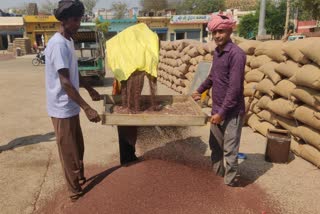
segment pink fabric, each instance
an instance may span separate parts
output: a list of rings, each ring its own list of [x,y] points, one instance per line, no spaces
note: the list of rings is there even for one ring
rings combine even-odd
[[[208,30],[211,31],[224,29],[228,29],[233,28],[234,24],[235,26],[235,21],[231,18],[233,17],[223,15],[221,14],[215,15],[217,14],[212,14],[210,22],[208,24]],[[222,16],[227,17],[228,17],[227,19],[223,19]]]

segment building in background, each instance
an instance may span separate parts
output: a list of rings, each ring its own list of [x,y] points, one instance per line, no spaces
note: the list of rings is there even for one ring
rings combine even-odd
[[[8,47],[10,43],[13,43],[14,39],[17,38],[21,38],[23,37],[24,29],[23,30],[24,26],[23,18],[21,17],[0,17],[0,50],[7,50]]]
[[[172,41],[184,39],[191,39],[203,42],[207,40],[208,33],[207,32],[207,25],[209,21],[211,16],[209,15],[175,15],[171,17],[169,26],[168,35],[169,39],[168,40]]]
[[[296,21],[296,32],[299,33],[307,33],[314,32],[318,31],[318,30],[320,26],[320,21],[312,20],[308,20],[310,21]]]
[[[36,43],[38,47],[44,47],[48,41],[60,28],[60,23],[54,16],[50,15],[50,16],[46,15],[36,16],[30,15],[32,16],[25,16],[23,17],[25,24],[25,37],[29,38],[32,46]]]
[[[165,41],[168,40],[168,32],[170,20],[170,17],[162,16],[164,17],[138,17],[138,23],[145,23],[150,29],[156,33],[161,41]]]
[[[128,27],[129,27],[136,24],[137,22],[137,18],[135,17],[131,18],[119,19],[103,19],[101,15],[99,18],[99,20],[102,22],[109,22],[108,32],[106,36],[106,38],[107,40],[111,38],[122,31]]]

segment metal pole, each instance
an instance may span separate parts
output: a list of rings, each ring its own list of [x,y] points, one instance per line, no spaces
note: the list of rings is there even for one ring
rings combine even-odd
[[[265,20],[266,6],[266,2],[265,0],[261,0],[260,5],[260,12],[259,21],[258,36],[261,36],[266,35],[265,24]]]

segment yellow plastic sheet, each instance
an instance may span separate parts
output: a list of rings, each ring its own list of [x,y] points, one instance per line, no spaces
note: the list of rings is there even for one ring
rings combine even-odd
[[[157,78],[157,70],[159,58],[159,40],[157,34],[151,31],[146,24],[142,23],[130,27],[126,29],[112,38],[106,42],[106,63],[111,70],[114,74],[115,78],[119,81],[127,80],[133,72],[138,71],[144,71]]]

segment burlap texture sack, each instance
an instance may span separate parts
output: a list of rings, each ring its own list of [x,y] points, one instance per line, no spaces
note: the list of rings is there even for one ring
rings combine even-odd
[[[260,118],[255,114],[250,114],[250,116],[248,118],[247,124],[255,131],[256,131],[255,127],[260,123]]]
[[[312,44],[307,45],[302,48],[301,50],[303,54],[314,62],[318,65],[320,66],[320,51],[319,53],[320,47],[320,38],[313,40]]]
[[[238,45],[245,53],[249,55],[253,55],[255,52],[256,47],[263,42],[255,40],[248,40],[243,42],[242,42]]]
[[[185,55],[181,58],[184,63],[189,63],[189,62],[191,59],[192,58],[188,55]]]
[[[293,97],[315,108],[319,111],[320,111],[320,95],[319,91],[305,87],[301,86],[297,86],[291,93],[291,97]]]
[[[270,96],[266,95],[260,98],[258,104],[257,102],[257,107],[261,108],[262,109],[268,109],[268,103],[272,101],[272,98]]]
[[[282,79],[280,75],[275,71],[275,66],[276,68],[279,64],[275,62],[271,61],[272,62],[269,62],[265,64],[258,68],[259,70],[267,76],[268,76],[271,81],[275,84],[276,84]]]
[[[275,93],[287,99],[289,99],[293,90],[296,88],[296,85],[288,80],[283,80],[281,81],[271,90]]]
[[[251,68],[253,69],[258,68],[267,63],[273,60],[269,57],[265,55],[260,55],[262,56],[258,56],[251,60],[250,65]]]
[[[251,97],[253,95],[256,90],[256,88],[255,90],[257,84],[256,82],[252,82],[247,84],[244,86],[244,96],[247,97]]]
[[[290,101],[282,98],[278,98],[278,99],[272,101],[268,103],[268,110],[269,110],[278,115],[286,118],[291,119],[293,118],[293,114],[296,109],[298,106]]]
[[[251,67],[250,67],[246,65],[245,68],[245,74],[252,70]]]
[[[188,55],[192,58],[194,58],[198,56],[199,54],[199,53],[196,47],[191,48],[188,52]]]
[[[293,119],[289,119],[282,117],[278,115],[274,115],[275,119],[277,120],[277,124],[279,125],[290,132],[291,134],[295,133],[297,128],[300,124],[299,122]]]
[[[320,131],[320,112],[306,105],[302,105],[297,108],[294,113],[293,116],[295,119],[311,127]]]
[[[250,66],[251,61],[256,57],[250,55],[246,55],[246,65],[249,66]]]
[[[282,48],[285,53],[293,60],[298,63],[303,64],[309,64],[310,62],[310,60],[298,49],[299,43],[304,42],[303,40],[296,40],[294,41],[286,42],[283,46]]]
[[[320,168],[320,151],[312,146],[311,146],[307,144],[301,144],[297,142],[297,141],[293,139],[290,146],[291,150],[292,151],[298,156],[310,162],[316,166],[316,167]]]
[[[266,75],[257,69],[253,69],[255,70],[252,70],[245,74],[245,79],[247,83],[252,82],[260,82],[264,77]]]
[[[270,95],[268,96],[272,97],[274,96],[274,92],[272,91],[275,86],[271,80],[267,78],[264,79],[260,82],[257,84],[256,89],[262,93],[265,94]]]
[[[213,55],[212,55],[209,53],[205,55],[204,60],[207,61],[212,62],[213,60]]]
[[[290,78],[296,74],[300,69],[300,65],[290,60],[289,60],[284,63],[280,63],[275,69],[276,72],[283,76]]]
[[[255,130],[261,134],[266,137],[269,129],[274,129],[275,127],[275,126],[268,122],[264,121],[262,122],[257,123],[254,129]]]
[[[185,77],[190,81],[192,81],[194,78],[194,73],[190,72],[189,71],[186,75],[185,73]]]
[[[295,131],[293,134],[298,137],[305,142],[313,146],[319,150],[320,150],[320,134],[317,130],[307,126],[299,126]]]
[[[191,58],[189,62],[193,65],[194,65],[194,66],[198,64],[197,58]]]
[[[256,47],[255,54],[257,56],[263,55],[267,55],[269,57],[273,60],[277,62],[283,62],[287,60],[287,58],[283,50],[282,51],[283,42],[280,40],[269,40],[271,41],[267,41],[260,44]]]
[[[308,64],[301,67],[300,71],[297,72],[295,76],[295,80],[297,85],[304,86],[318,90],[320,90],[320,68],[317,66],[313,64]]]
[[[188,72],[194,73],[196,70],[196,66],[192,65],[191,65],[188,70],[190,71]]]
[[[275,126],[279,125],[278,124],[277,120],[274,113],[271,112],[266,110],[264,110],[260,112],[256,115],[259,117],[263,120],[268,122]]]

